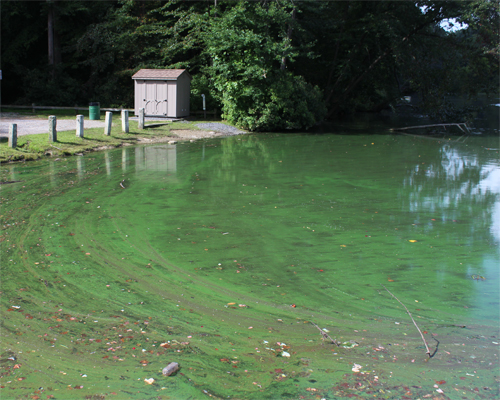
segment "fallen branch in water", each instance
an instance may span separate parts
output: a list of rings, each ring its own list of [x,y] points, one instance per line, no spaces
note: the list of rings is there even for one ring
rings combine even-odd
[[[126,188],[124,186],[123,183],[125,180],[125,179],[121,181],[120,184],[121,188],[124,189]]]
[[[21,182],[21,181],[16,180],[14,181],[0,181],[0,185],[7,184],[9,184]]]
[[[431,356],[431,352],[425,339],[422,333],[412,316],[410,312],[404,304],[393,294],[383,285],[382,285],[386,291],[390,294],[403,306],[413,322],[415,326],[420,334],[426,348],[426,355],[427,353],[430,359]],[[434,352],[433,356],[435,354]]]
[[[457,127],[465,133],[464,127],[467,131],[468,134],[469,129],[466,123],[448,123],[446,124],[438,124],[426,125],[414,126],[399,128],[393,128],[389,130],[394,131],[399,131],[413,129],[429,128],[436,127],[442,127],[446,130],[447,125],[448,126],[455,126]]]
[[[318,325],[312,322],[310,323],[315,326],[320,332],[322,336],[322,340],[330,340],[332,344],[334,344],[338,346],[340,346],[340,344],[328,334],[325,330],[321,329]]]

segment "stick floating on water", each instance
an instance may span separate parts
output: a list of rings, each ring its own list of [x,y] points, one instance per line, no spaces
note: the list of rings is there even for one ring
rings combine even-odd
[[[330,340],[331,342],[332,343],[338,345],[336,346],[340,346],[340,345],[335,339],[331,338],[331,336],[327,334],[327,332],[319,327],[318,325],[312,322],[310,323],[315,326],[320,332],[323,340]]]
[[[435,127],[442,127],[446,130],[447,125],[448,126],[455,126],[465,133],[464,127],[468,132],[470,130],[469,129],[466,123],[447,123],[445,124],[441,124],[423,125],[406,127],[398,128],[393,128],[389,130],[394,131],[400,131],[412,129],[432,128]]]
[[[404,304],[392,293],[383,285],[382,285],[386,291],[394,297],[405,309],[407,313],[410,317],[414,324],[416,328],[420,334],[426,348],[426,355],[427,353],[430,358],[431,356],[431,351],[430,351],[426,341],[422,333],[412,316],[410,312]]]

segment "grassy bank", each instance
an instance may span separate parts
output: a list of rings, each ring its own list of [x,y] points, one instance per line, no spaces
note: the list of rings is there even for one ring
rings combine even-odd
[[[190,130],[194,131],[201,130],[195,125],[202,122],[214,122],[198,120],[178,122],[160,123],[155,121],[147,122],[145,129],[138,129],[138,122],[130,120],[129,125],[129,133],[122,133],[120,121],[114,123],[110,136],[104,135],[104,128],[93,128],[85,129],[84,138],[76,137],[76,130],[57,132],[57,142],[50,143],[48,139],[48,133],[18,136],[18,144],[16,149],[9,148],[7,138],[0,138],[0,163],[25,160],[34,160],[49,156],[60,156],[80,154],[91,151],[136,144],[142,139],[168,138],[179,139],[178,135],[172,132],[176,130]],[[37,114],[35,118],[45,119],[47,115]]]

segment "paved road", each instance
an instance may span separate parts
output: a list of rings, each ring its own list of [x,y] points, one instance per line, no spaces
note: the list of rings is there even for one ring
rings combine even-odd
[[[4,138],[8,137],[9,127],[12,124],[17,124],[17,136],[32,134],[41,134],[49,132],[49,128],[48,119],[36,119],[32,117],[20,115],[13,113],[0,113],[0,138]],[[244,132],[234,127],[219,123],[200,123],[196,125],[203,130],[213,130],[220,134],[230,135],[241,134]],[[61,119],[57,120],[57,131],[59,132],[71,130],[76,131],[76,118],[73,120]],[[105,123],[104,119],[98,120],[92,120],[84,119],[84,129],[93,128],[104,128]],[[146,121],[168,121],[173,120],[168,118],[154,117],[145,117]],[[121,118],[117,116],[113,118],[113,125],[121,124]],[[138,117],[131,116],[129,120],[138,120]],[[204,131],[198,131],[199,136]],[[176,133],[179,135],[182,130]],[[208,132],[212,134],[215,132]]]
[[[17,124],[17,135],[19,136],[31,134],[49,133],[49,128],[48,119],[37,119],[11,114],[6,114],[4,113],[0,115],[0,137],[8,137],[9,127],[12,124]],[[76,130],[76,117],[75,120],[57,120],[57,131]],[[105,123],[104,120],[84,120],[84,129],[104,127]],[[114,124],[121,123],[120,119],[113,121]]]
[[[13,113],[0,113],[0,137],[8,137],[9,127],[12,124],[17,124],[17,135],[19,136],[31,134],[40,134],[49,132],[49,128],[48,119],[36,119],[29,116],[25,116]],[[76,130],[76,116],[74,120],[61,119],[57,121],[57,131],[60,132],[70,130]],[[105,122],[103,116],[100,120],[84,120],[84,129],[93,128],[104,128]],[[145,121],[168,121],[173,120],[168,118],[154,117],[146,117]],[[113,115],[113,127],[117,124],[121,124],[121,118],[117,115]],[[128,120],[138,120],[138,117],[131,116]]]

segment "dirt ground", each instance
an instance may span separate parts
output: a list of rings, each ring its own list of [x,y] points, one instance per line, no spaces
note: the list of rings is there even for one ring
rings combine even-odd
[[[227,136],[228,134],[224,132],[209,131],[199,130],[179,129],[177,130],[171,130],[171,136],[169,137],[145,138],[141,138],[138,142],[144,143],[165,142],[179,140],[179,141],[188,140],[194,140],[206,138],[212,138],[216,137]]]

